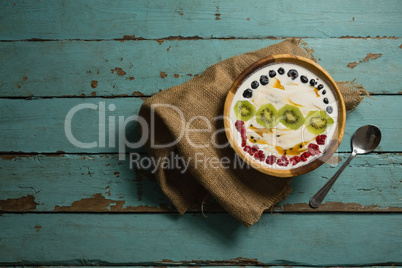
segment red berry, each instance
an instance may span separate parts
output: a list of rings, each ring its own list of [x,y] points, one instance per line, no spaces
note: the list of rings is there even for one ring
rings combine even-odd
[[[316,138],[316,140],[317,144],[322,145],[326,144],[325,143],[325,139],[326,141],[327,136],[323,134],[324,135],[318,135]]]
[[[235,127],[238,129],[245,124],[244,123],[244,122],[240,120],[237,120],[235,123]]]
[[[280,166],[287,166],[289,163],[288,158],[287,160],[286,156],[283,155],[280,159],[277,159],[277,164]]]
[[[319,146],[315,144],[311,143],[308,146],[308,152],[313,156],[318,154],[321,153],[319,149]]]
[[[295,165],[302,160],[301,159],[299,156],[295,156],[289,159],[292,164]]]
[[[266,163],[270,165],[274,164],[276,161],[276,156],[272,155],[269,155],[266,159]]]

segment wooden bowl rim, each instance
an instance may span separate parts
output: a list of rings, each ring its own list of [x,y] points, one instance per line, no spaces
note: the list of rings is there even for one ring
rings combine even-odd
[[[226,135],[231,146],[240,157],[249,165],[265,174],[277,177],[292,177],[304,174],[317,168],[329,159],[335,152],[341,143],[344,133],[346,118],[346,110],[342,94],[333,79],[325,69],[315,62],[307,58],[289,54],[278,54],[262,58],[249,66],[236,78],[227,95],[224,106],[224,125]],[[255,71],[271,63],[293,63],[301,66],[311,71],[325,81],[333,92],[337,99],[338,103],[338,119],[333,139],[332,140],[322,155],[310,163],[301,167],[283,170],[273,169],[263,165],[255,160],[250,155],[246,154],[234,139],[230,119],[230,108],[235,94],[237,90],[246,78]]]

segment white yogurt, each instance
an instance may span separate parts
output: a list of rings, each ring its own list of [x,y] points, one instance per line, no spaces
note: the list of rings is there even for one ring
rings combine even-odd
[[[298,107],[305,119],[310,111],[325,111],[334,120],[334,124],[327,127],[323,134],[327,136],[327,138],[324,145],[318,145],[321,153],[318,155],[308,157],[306,162],[301,161],[294,165],[290,162],[288,166],[281,166],[276,163],[269,165],[265,161],[254,160],[265,166],[276,169],[290,169],[306,165],[324,153],[335,133],[338,117],[338,109],[337,98],[328,85],[323,79],[302,66],[290,63],[272,63],[255,71],[245,79],[236,92],[233,99],[230,110],[230,117],[233,127],[233,133],[236,140],[241,148],[242,140],[240,133],[236,129],[234,125],[238,119],[234,111],[234,107],[238,101],[248,101],[255,106],[256,110],[262,105],[270,103],[278,110],[285,105],[288,104]],[[317,135],[310,132],[304,124],[296,130],[289,129],[280,122],[274,127],[270,129],[265,129],[264,134],[259,131],[265,127],[258,124],[255,116],[251,119],[246,121],[244,125],[247,131],[247,146],[257,145],[264,152],[265,156],[273,155],[278,158],[282,158],[281,149],[288,150],[303,143],[303,148],[300,148],[300,156],[307,148],[310,143],[317,144],[316,139]],[[295,69],[298,73],[298,77],[293,80],[287,74],[290,69]],[[259,78],[263,75],[268,76],[270,82],[266,85],[262,85]],[[252,90],[252,97],[248,98],[243,97],[243,92],[248,89]],[[251,88],[251,82],[256,81],[260,84],[255,90]],[[303,84],[300,78],[302,75],[307,77],[309,82]],[[273,79],[268,75],[270,70],[276,71],[276,75]],[[318,84],[314,87],[310,85],[310,79],[315,79]],[[286,72],[281,75],[277,72],[281,66]],[[320,90],[316,89],[320,83],[324,87]],[[286,156],[288,160],[295,155],[287,155]],[[257,133],[252,127],[258,128]],[[258,143],[253,142],[252,136]],[[325,97],[328,103],[323,102]]]

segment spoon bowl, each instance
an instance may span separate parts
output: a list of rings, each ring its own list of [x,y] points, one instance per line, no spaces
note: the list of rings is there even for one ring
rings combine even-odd
[[[316,208],[320,205],[331,188],[341,173],[353,158],[358,154],[365,154],[371,152],[376,149],[379,144],[381,140],[381,132],[377,126],[371,125],[366,125],[361,127],[353,134],[352,139],[352,153],[342,166],[324,186],[310,199],[310,205],[312,208]]]

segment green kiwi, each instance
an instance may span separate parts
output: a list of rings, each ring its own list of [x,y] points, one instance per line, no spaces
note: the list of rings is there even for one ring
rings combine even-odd
[[[256,113],[256,119],[257,123],[266,128],[271,128],[277,125],[278,121],[278,113],[274,106],[271,104],[265,104],[260,106]]]
[[[302,126],[305,120],[305,119],[299,108],[296,108],[298,107],[287,104],[281,108],[278,112],[278,115],[281,123],[287,127],[291,129],[295,130]]]
[[[243,121],[247,121],[250,119],[255,115],[256,109],[254,105],[247,101],[239,101],[235,104],[234,109],[237,118]]]
[[[328,126],[333,125],[334,121],[330,116],[329,117],[325,111],[310,111],[306,118],[305,123],[307,130],[316,135],[318,135],[324,132]]]

